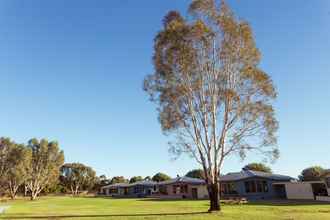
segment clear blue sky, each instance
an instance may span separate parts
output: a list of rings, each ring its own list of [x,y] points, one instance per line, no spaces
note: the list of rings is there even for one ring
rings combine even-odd
[[[73,0],[44,1],[2,0],[0,4],[0,135],[10,137],[19,142],[26,142],[30,137],[45,138],[59,141],[65,153],[67,162],[83,162],[95,168],[99,174],[132,176],[137,175],[151,175],[159,171],[165,172],[173,176],[185,173],[196,166],[195,162],[185,157],[173,162],[167,152],[167,139],[162,135],[154,106],[142,90],[142,81],[145,75],[153,71],[151,60],[154,35],[160,28],[163,15],[172,8],[185,13],[190,0],[110,0],[89,1]],[[272,167],[275,172],[295,176],[305,167],[317,164],[330,168],[330,22],[330,1],[326,0],[304,1],[294,0],[263,1],[259,0],[230,0],[229,4],[238,16],[249,21],[254,31],[258,46],[263,54],[262,68],[272,76],[278,89],[279,97],[276,103],[277,115],[280,122],[279,139],[281,157]],[[262,160],[257,155],[252,154],[242,163],[236,156],[227,160],[223,172],[238,171],[245,163]]]

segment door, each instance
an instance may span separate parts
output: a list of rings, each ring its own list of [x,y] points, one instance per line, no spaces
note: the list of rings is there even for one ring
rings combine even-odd
[[[324,183],[312,183],[311,186],[312,184],[313,193],[315,197],[318,196],[328,196],[328,194],[326,186]]]
[[[192,198],[194,199],[198,199],[198,192],[197,188],[192,188]]]

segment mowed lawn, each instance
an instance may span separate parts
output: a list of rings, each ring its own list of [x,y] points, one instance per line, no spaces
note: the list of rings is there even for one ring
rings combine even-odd
[[[0,204],[0,206],[10,206],[4,214],[0,214],[0,219],[35,219],[39,218],[62,219],[173,219],[180,220],[201,219],[210,220],[214,219],[233,220],[271,220],[275,219],[288,220],[330,220],[330,204],[315,204],[290,202],[290,204],[273,202],[252,203],[241,205],[222,205],[223,211],[219,214],[210,214],[206,212],[208,208],[208,201],[170,200],[144,199],[121,199],[105,198],[83,197],[76,198],[68,197],[43,197],[35,201],[31,201],[20,199],[16,201],[10,201]]]

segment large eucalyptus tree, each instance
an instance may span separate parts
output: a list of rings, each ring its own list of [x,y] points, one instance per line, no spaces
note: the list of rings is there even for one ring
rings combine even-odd
[[[270,76],[258,67],[262,55],[256,46],[253,34],[250,26],[247,22],[237,19],[225,3],[214,0],[196,0],[191,3],[189,10],[191,16],[185,18],[175,11],[171,11],[164,17],[162,30],[155,36],[153,61],[155,72],[145,78],[144,88],[158,107],[160,123],[163,131],[172,137],[171,150],[174,154],[188,153],[200,164],[204,172],[210,199],[210,211],[220,211],[219,194],[219,175],[226,157],[237,153],[243,159],[247,152],[253,150],[276,159],[280,155],[276,146],[276,133],[278,126],[272,102],[276,98],[277,94]]]

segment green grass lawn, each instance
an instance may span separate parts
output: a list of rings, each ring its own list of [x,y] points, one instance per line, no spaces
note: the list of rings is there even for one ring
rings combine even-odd
[[[20,199],[4,203],[0,203],[0,206],[11,206],[4,214],[0,214],[0,219],[35,219],[39,218],[64,219],[99,219],[175,219],[180,220],[201,219],[210,220],[214,219],[233,220],[266,220],[270,219],[293,220],[330,220],[330,204],[316,204],[298,203],[290,202],[290,204],[286,203],[265,202],[261,203],[252,203],[241,205],[222,205],[223,211],[218,214],[212,214],[206,213],[208,206],[208,201],[199,201],[179,200],[175,201],[151,199],[124,199],[102,198],[82,197],[78,198],[64,197],[43,197],[35,201],[31,201]]]

